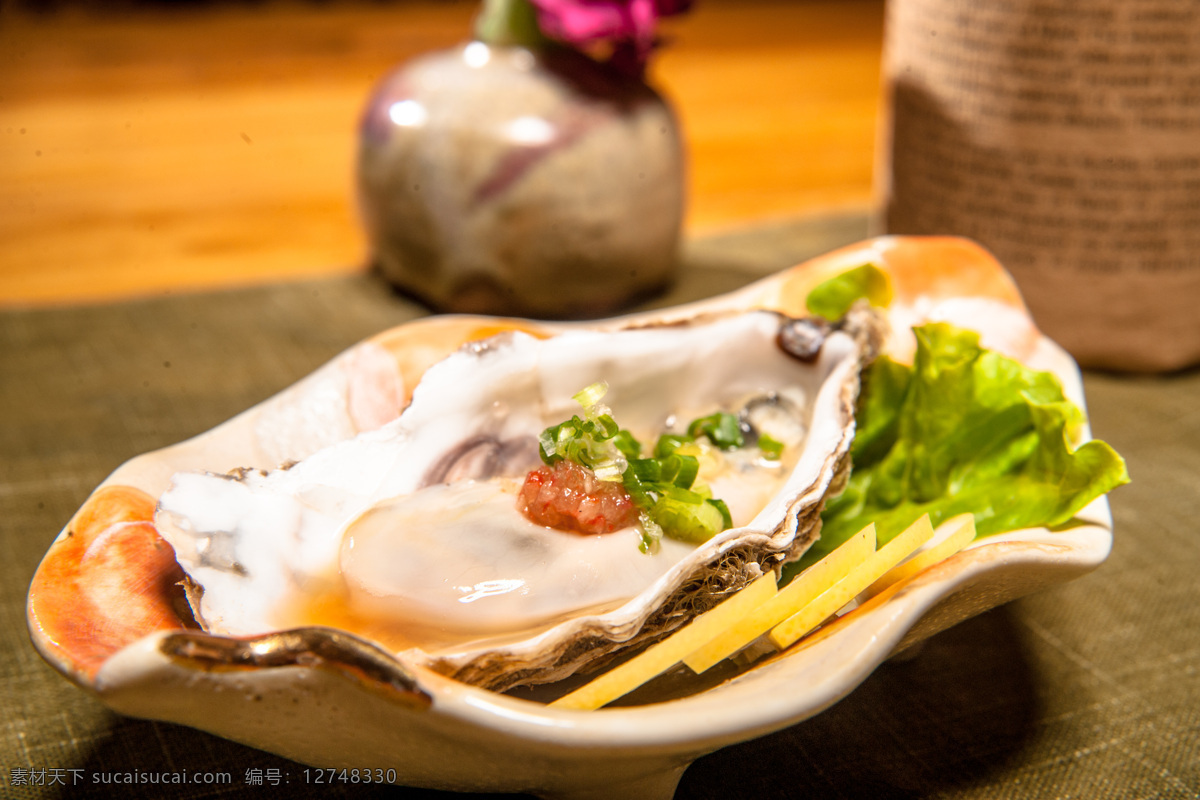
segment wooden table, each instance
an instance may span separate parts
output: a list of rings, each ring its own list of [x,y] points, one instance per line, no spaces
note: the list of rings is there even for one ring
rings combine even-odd
[[[357,271],[366,263],[365,245],[354,212],[352,177],[357,116],[372,85],[394,66],[419,53],[451,45],[468,37],[477,2],[427,2],[289,4],[285,3],[137,8],[114,12],[68,5],[53,13],[0,12],[0,307],[90,302]],[[663,26],[670,43],[655,59],[650,78],[677,105],[690,147],[689,233],[709,233],[829,209],[864,208],[870,203],[883,15],[883,0],[700,0],[689,14]]]

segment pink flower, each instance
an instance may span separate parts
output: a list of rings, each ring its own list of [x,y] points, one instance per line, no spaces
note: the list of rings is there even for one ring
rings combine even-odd
[[[619,67],[625,61],[641,72],[656,42],[655,29],[659,17],[682,13],[690,7],[692,0],[529,0],[536,9],[539,27],[546,36],[578,48],[584,48],[602,42],[610,42],[614,47],[612,59]]]

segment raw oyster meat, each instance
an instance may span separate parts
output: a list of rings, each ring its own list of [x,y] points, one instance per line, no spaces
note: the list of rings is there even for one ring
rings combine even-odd
[[[377,641],[407,660],[491,689],[554,681],[604,662],[618,649],[659,638],[762,574],[800,556],[818,534],[823,499],[845,479],[860,365],[872,353],[878,326],[870,311],[851,313],[837,331],[821,323],[754,311],[716,314],[665,324],[613,330],[570,329],[545,339],[513,331],[469,344],[426,371],[402,415],[381,428],[332,445],[277,470],[177,474],[160,500],[155,523],[187,574],[195,617],[210,633],[249,635],[304,625],[332,625]],[[666,539],[648,553],[638,548],[643,534],[634,528],[589,537],[544,527],[525,519],[515,500],[526,472],[538,464],[537,434],[580,411],[572,395],[597,381],[608,382],[606,401],[617,421],[644,441],[714,410],[730,411],[786,440],[783,458],[718,457],[706,480],[730,508],[734,526],[697,545]]]

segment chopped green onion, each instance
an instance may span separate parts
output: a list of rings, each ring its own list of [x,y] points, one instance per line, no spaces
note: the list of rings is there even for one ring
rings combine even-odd
[[[662,527],[650,517],[649,513],[643,512],[639,516],[639,527],[641,535],[641,541],[638,549],[645,554],[652,554],[658,551],[663,533]]]
[[[704,501],[716,508],[721,514],[723,521],[723,526],[721,530],[733,527],[732,518],[728,506],[723,500],[709,497]]]
[[[775,461],[780,459],[785,445],[767,434],[760,434],[757,441],[758,446],[767,460]]]
[[[666,534],[686,542],[701,543],[707,540],[724,528],[724,518],[719,509],[702,498],[697,500],[681,499],[665,494],[658,499],[649,512],[650,517],[661,526]]]
[[[548,429],[539,434],[539,449],[542,460],[546,463],[551,465],[562,458],[558,453],[556,443],[556,438],[552,429]]]
[[[633,435],[627,430],[621,429],[613,436],[613,443],[622,454],[628,459],[634,459],[639,457],[641,452],[641,445]]]
[[[674,454],[661,459],[657,459],[661,467],[660,471],[659,480],[664,486],[669,485],[676,485],[676,479],[679,474],[682,463],[681,456]]]
[[[723,450],[729,450],[744,446],[745,442],[737,416],[726,412],[717,412],[711,415],[697,419],[688,426],[688,434],[693,437],[704,435],[715,445]]]
[[[627,492],[639,508],[646,509],[653,505],[654,499],[647,487],[647,483],[641,479],[635,474],[634,467],[630,466],[626,470],[623,476],[623,481]]]
[[[615,482],[622,481],[623,477],[623,470],[621,465],[613,461],[608,461],[595,467],[593,471],[599,480],[607,482]]]
[[[572,397],[585,410],[595,405],[604,397],[608,389],[608,384],[604,381],[598,381],[581,390]]]
[[[684,435],[664,433],[660,435],[655,446],[653,456],[656,458],[663,458],[676,452],[679,447],[694,441],[693,437]]]
[[[699,467],[699,461],[695,456],[675,454],[674,458],[678,459],[679,465],[678,470],[673,478],[673,482],[676,487],[687,489],[692,487],[698,475]]]
[[[604,435],[596,438],[606,439],[610,439],[616,436],[620,429],[615,421],[610,414],[605,413],[598,416],[592,421],[593,431],[598,424]]]
[[[651,457],[643,458],[641,445],[630,432],[620,428],[607,407],[599,404],[609,388],[605,382],[596,382],[574,395],[584,412],[544,430],[538,438],[541,459],[549,466],[565,459],[591,469],[600,480],[620,482],[640,510],[641,551],[654,552],[662,535],[699,544],[733,524],[726,503],[712,498],[709,487],[697,483],[699,460],[695,455],[677,452],[701,435],[708,437],[718,448],[731,449],[745,444],[736,415],[719,412],[694,421],[686,434],[665,433],[658,438]]]
[[[676,486],[668,486],[662,492],[662,496],[670,499],[689,504],[697,505],[705,501],[707,498],[704,493],[683,488]]]
[[[634,459],[629,461],[629,469],[633,471],[634,476],[640,483],[655,483],[661,480],[663,464],[659,459],[649,458],[647,459]]]

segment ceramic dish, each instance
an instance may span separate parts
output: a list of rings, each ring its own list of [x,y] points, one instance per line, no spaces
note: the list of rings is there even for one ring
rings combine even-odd
[[[385,423],[399,413],[424,369],[464,343],[510,329],[552,335],[575,325],[462,316],[429,318],[380,334],[352,348],[296,385],[200,437],[130,460],[99,486],[48,550],[29,590],[28,617],[34,644],[54,667],[120,713],[188,725],[314,766],[378,771],[400,784],[461,791],[529,792],[545,797],[671,797],[685,767],[703,754],[789,726],[818,713],[848,694],[891,654],[989,608],[1098,567],[1111,549],[1111,521],[1105,497],[1092,502],[1065,530],[1030,529],[989,537],[827,625],[819,634],[740,672],[731,666],[711,679],[664,678],[636,693],[629,704],[591,712],[551,709],[527,695],[499,694],[466,685],[402,661],[364,639],[330,628],[305,628],[241,640],[196,631],[178,588],[179,568],[152,525],[156,501],[173,473],[185,470],[229,471],[241,467],[269,468]],[[1069,397],[1082,405],[1081,381],[1072,359],[1035,329],[1010,278],[986,252],[962,239],[881,238],[831,253],[725,296],[684,307],[586,324],[602,330],[680,318],[705,310],[769,308],[800,316],[808,290],[834,273],[869,261],[889,272],[896,295],[889,312],[895,331],[885,348],[901,359],[912,347],[908,325],[939,318],[982,331],[985,345],[1059,376]]]

